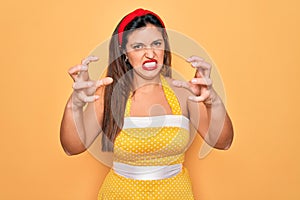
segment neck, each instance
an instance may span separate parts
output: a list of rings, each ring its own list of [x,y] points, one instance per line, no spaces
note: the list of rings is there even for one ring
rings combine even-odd
[[[150,93],[156,90],[158,88],[156,87],[161,87],[160,75],[157,76],[152,79],[145,79],[137,75],[134,75],[133,81],[134,83],[134,91],[138,91],[144,93]]]

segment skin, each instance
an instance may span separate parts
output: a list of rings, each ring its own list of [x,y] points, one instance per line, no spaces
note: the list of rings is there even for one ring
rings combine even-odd
[[[163,89],[160,84],[160,72],[162,68],[163,64],[164,54],[164,41],[161,33],[154,25],[148,24],[147,26],[140,29],[136,30],[128,36],[128,41],[126,45],[126,51],[124,51],[130,63],[133,67],[134,71],[134,83],[135,93],[132,98],[131,115],[134,116],[145,116],[158,115],[171,114],[171,109],[164,95]],[[151,59],[156,59],[158,67],[155,70],[149,71],[143,69],[142,66],[144,62]]]
[[[232,143],[233,137],[233,131],[232,124],[224,105],[212,86],[212,82],[210,78],[211,65],[201,58],[197,56],[191,56],[187,60],[196,71],[194,78],[187,82],[175,80],[167,78],[179,101],[183,114],[190,119],[191,122],[201,136],[211,146],[218,149],[228,149]],[[62,146],[68,155],[74,155],[85,151],[93,142],[100,132],[103,118],[104,100],[104,87],[113,82],[112,78],[108,77],[95,81],[90,79],[88,73],[88,64],[99,59],[96,57],[90,56],[82,61],[81,65],[75,66],[69,69],[69,73],[74,81],[73,88],[74,90],[67,103],[61,125],[60,137]],[[132,102],[130,116],[151,116],[171,114],[171,109],[164,94],[163,89],[160,83],[160,71],[163,65],[164,49],[164,42],[161,32],[153,25],[149,24],[145,27],[134,31],[128,36],[128,42],[126,45],[125,53],[134,70],[134,84],[135,92],[132,98]],[[157,60],[158,68],[152,71],[145,70],[141,67],[144,61],[151,59]],[[88,103],[87,108],[83,112],[83,106]]]
[[[158,76],[163,65],[164,51],[164,41],[161,33],[154,25],[148,24],[147,26],[136,30],[128,36],[128,41],[126,45],[126,49],[124,52],[127,56],[130,63],[134,69],[134,75],[135,81],[139,82],[144,83],[148,81],[152,82],[154,81],[158,82],[160,76]],[[151,60],[149,59],[153,59],[157,60],[158,68],[152,71],[147,71],[141,68],[144,61]]]
[[[95,81],[91,80],[88,73],[88,64],[98,60],[98,57],[90,56],[82,60],[81,64],[70,68],[68,72],[74,82],[73,87],[73,92],[69,98],[65,107],[60,129],[60,138],[61,144],[63,148],[67,155],[73,155],[81,153],[85,151],[92,143],[98,135],[101,129],[100,125],[103,119],[104,99],[104,89],[105,85],[109,85],[113,82],[112,78],[108,77]],[[87,108],[83,112],[83,106],[88,103]]]

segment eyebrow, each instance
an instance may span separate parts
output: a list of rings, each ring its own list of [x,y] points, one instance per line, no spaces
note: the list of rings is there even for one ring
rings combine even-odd
[[[135,42],[129,45],[131,46],[135,45],[140,44],[144,45],[144,43],[142,42]],[[157,39],[155,40],[151,43],[159,41],[163,41],[163,39]]]

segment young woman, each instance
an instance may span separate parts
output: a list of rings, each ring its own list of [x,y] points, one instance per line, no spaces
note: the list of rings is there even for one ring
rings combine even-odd
[[[98,199],[174,199],[183,200],[194,199],[188,170],[182,165],[184,161],[184,155],[190,139],[189,124],[193,125],[204,140],[210,145],[218,149],[229,149],[233,139],[233,130],[231,121],[221,99],[212,87],[212,82],[210,78],[211,65],[198,56],[192,56],[187,59],[196,70],[195,77],[187,82],[173,80],[171,76],[171,55],[168,37],[163,21],[158,15],[150,11],[142,9],[137,9],[124,17],[117,26],[110,41],[109,54],[109,64],[106,77],[97,81],[91,80],[88,73],[88,63],[99,60],[97,57],[91,56],[83,60],[80,65],[70,68],[69,73],[74,81],[72,94],[67,103],[62,121],[60,137],[62,146],[68,155],[78,154],[85,151],[93,142],[98,135],[102,132],[102,151],[108,151],[113,152],[113,167],[107,175],[100,189]],[[88,104],[83,112],[83,107]]]

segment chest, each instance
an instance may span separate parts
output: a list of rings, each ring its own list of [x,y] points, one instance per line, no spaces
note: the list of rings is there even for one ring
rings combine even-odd
[[[174,163],[183,163],[183,154],[185,151],[190,139],[189,132],[189,120],[185,117],[181,115],[169,115],[165,116],[143,117],[128,117],[124,119],[124,125],[122,130],[116,138],[114,148],[114,161],[137,165],[160,165]]]
[[[141,95],[137,95],[133,97],[131,101],[130,116],[154,116],[172,114],[172,110],[166,98],[164,93],[161,91],[157,91],[156,93],[145,95],[146,94]]]

